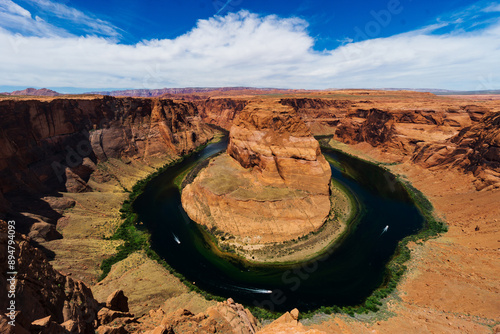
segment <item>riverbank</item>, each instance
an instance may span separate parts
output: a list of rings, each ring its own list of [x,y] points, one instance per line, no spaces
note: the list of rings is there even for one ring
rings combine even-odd
[[[143,188],[153,177],[149,177],[135,186],[129,202],[125,202],[123,212],[127,214],[126,221],[120,228],[116,235],[117,239],[127,240],[125,244],[119,251],[126,251],[128,247],[138,245],[140,249],[145,249],[149,257],[158,261],[159,263],[170,271],[190,288],[209,298],[218,298],[198,289],[194,282],[187,281],[182,275],[177,273],[164,261],[148,248],[149,241],[148,232],[140,232],[141,228],[134,227],[134,221],[138,220],[131,208],[130,203],[141,193]],[[358,307],[347,307],[341,308],[334,306],[321,307],[320,312],[336,312],[343,311],[351,314],[377,310],[381,299],[386,298],[394,289],[405,270],[404,262],[408,260],[409,256],[409,252],[405,245],[413,238],[419,238],[422,236],[413,236],[404,239],[394,258],[389,264],[389,274],[384,285],[373,293],[364,304]],[[346,215],[353,210],[346,210],[345,204],[351,202],[347,201],[338,201],[337,197],[334,202],[338,204],[343,203],[344,205],[338,206],[331,210],[332,216],[338,218]],[[241,260],[235,252],[226,252],[223,254],[218,247],[213,249],[213,253],[222,256],[234,257]],[[310,242],[314,245],[318,244],[323,245],[315,240],[308,238],[304,240],[299,240],[305,243]],[[211,241],[209,237],[208,243],[213,246],[217,245],[218,240],[213,237]],[[332,188],[332,195],[336,197],[340,194],[338,188]],[[185,166],[179,166],[176,173],[182,173]],[[305,318],[318,311],[304,314]],[[175,174],[171,174],[171,182],[175,179]],[[221,241],[228,240],[222,235]],[[216,231],[211,231],[213,234],[217,235]],[[286,262],[283,264],[292,264],[292,262]],[[417,197],[422,194],[414,193]],[[193,162],[187,162],[188,166]],[[146,212],[151,212],[149,208]],[[383,174],[383,170],[379,173]],[[276,249],[272,250],[276,253]]]
[[[215,222],[210,228],[203,225],[199,225],[207,243],[211,246],[213,252],[220,256],[238,260],[249,265],[289,265],[306,261],[319,256],[329,248],[343,235],[358,211],[358,204],[352,193],[338,181],[332,179],[330,183],[329,210],[324,222],[317,229],[289,240],[274,242],[266,242],[259,237],[258,231],[253,238],[234,235],[221,228],[217,228]],[[209,166],[211,174],[205,175],[201,182],[204,188],[208,188],[213,193],[219,195],[229,193],[237,200],[242,202],[253,201],[271,201],[277,208],[282,201],[303,200],[302,205],[310,205],[304,200],[309,196],[306,192],[292,189],[271,187],[256,187],[257,181],[252,179],[252,174],[244,170],[225,154],[219,154],[185,170],[175,178],[174,182],[182,192],[182,186],[189,184]],[[286,214],[290,215],[291,206]],[[213,173],[217,177],[210,177]],[[300,209],[296,207],[292,210]]]

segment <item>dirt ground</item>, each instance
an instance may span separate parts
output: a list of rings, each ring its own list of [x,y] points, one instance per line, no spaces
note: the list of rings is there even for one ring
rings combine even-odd
[[[446,171],[426,170],[407,162],[390,167],[394,172],[404,176],[430,199],[434,205],[437,215],[445,218],[450,230],[441,237],[427,241],[421,245],[412,244],[412,256],[408,266],[409,270],[393,295],[388,298],[387,305],[381,312],[367,317],[359,316],[355,319],[347,316],[334,316],[304,321],[306,328],[320,330],[329,333],[488,333],[500,331],[500,190],[478,192],[472,184],[473,178],[455,170]],[[374,160],[390,161],[391,157],[386,156],[365,144],[357,144],[348,151],[363,158],[370,157]]]

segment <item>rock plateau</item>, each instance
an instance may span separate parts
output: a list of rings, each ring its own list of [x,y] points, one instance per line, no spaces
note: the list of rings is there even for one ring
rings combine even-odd
[[[227,152],[213,159],[194,181],[182,190],[182,203],[187,213],[193,220],[212,229],[223,231],[251,243],[259,242],[264,243],[291,240],[317,230],[323,225],[330,211],[329,189],[331,174],[330,166],[321,153],[319,144],[311,134],[310,130],[291,107],[268,103],[254,103],[249,105],[236,117],[231,128]]]

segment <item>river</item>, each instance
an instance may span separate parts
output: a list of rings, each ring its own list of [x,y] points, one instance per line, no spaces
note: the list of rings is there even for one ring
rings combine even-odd
[[[343,306],[359,304],[383,283],[386,272],[385,267],[396,249],[398,241],[409,235],[417,233],[423,226],[424,219],[403,187],[382,168],[333,150],[323,149],[323,154],[336,162],[331,164],[332,177],[345,186],[355,197],[360,205],[360,211],[348,234],[321,257],[292,267],[266,266],[248,266],[214,255],[197,225],[190,220],[182,208],[180,194],[173,182],[176,176],[214,154],[226,148],[227,140],[210,145],[164,172],[147,185],[145,190],[134,203],[134,209],[151,234],[151,247],[171,266],[200,288],[213,294],[232,298],[236,301],[251,306],[263,306],[272,310],[283,311],[298,307],[302,312],[324,306]]]

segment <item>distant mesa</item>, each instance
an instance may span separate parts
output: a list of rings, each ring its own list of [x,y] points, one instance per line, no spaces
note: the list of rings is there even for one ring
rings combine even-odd
[[[182,205],[192,220],[214,231],[224,231],[244,243],[256,244],[281,242],[297,238],[319,229],[325,223],[330,211],[330,190],[331,170],[328,163],[321,153],[319,144],[311,134],[309,129],[292,107],[274,103],[255,102],[250,104],[236,117],[230,131],[230,137],[227,152],[212,159],[206,168],[202,170],[192,183],[187,185],[182,192]]]
[[[149,89],[135,89],[107,91],[95,91],[88,93],[90,94],[126,97],[153,97],[170,98],[181,95],[202,95],[206,97],[213,95],[246,95],[244,94],[254,95],[267,94],[285,92],[297,92],[298,90],[271,88],[238,87],[237,87],[186,87],[182,88],[171,88]]]
[[[57,96],[61,95],[61,94],[55,91],[45,88],[39,89],[31,88],[27,88],[27,89],[10,92],[1,93],[2,95],[21,96]]]

